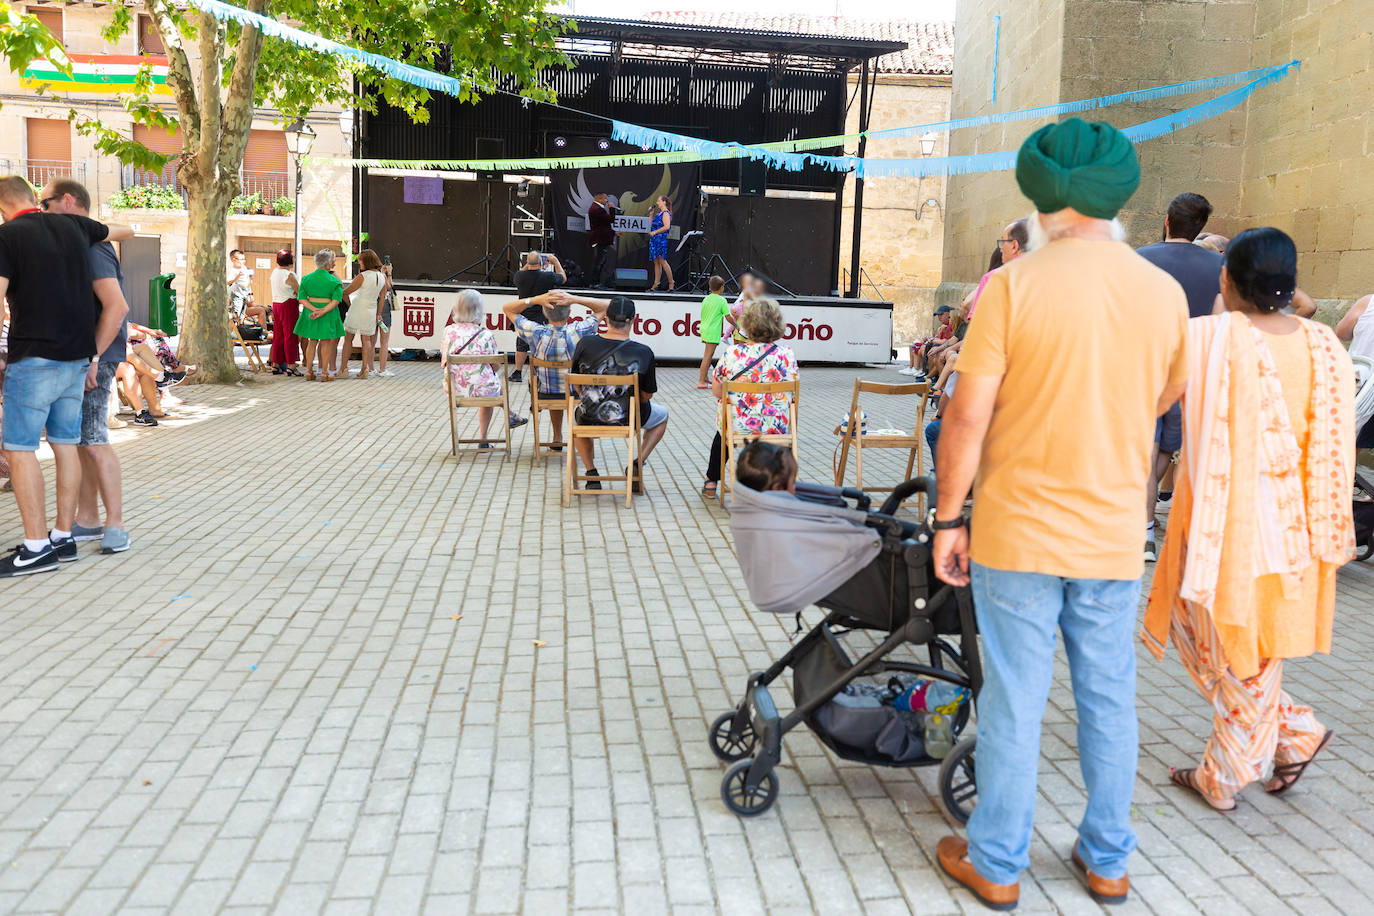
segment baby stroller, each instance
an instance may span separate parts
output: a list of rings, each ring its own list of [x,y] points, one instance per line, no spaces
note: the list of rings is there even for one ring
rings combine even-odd
[[[878,511],[871,511],[869,497],[860,490],[798,483],[795,497],[785,492],[758,492],[741,485],[734,492],[731,523],[742,570],[753,601],[763,612],[798,613],[813,602],[828,614],[767,670],[750,674],[741,703],[712,722],[708,738],[715,756],[732,764],[723,776],[722,796],[727,808],[742,816],[760,815],[776,801],[782,736],[804,722],[828,748],[844,759],[885,766],[940,766],[939,785],[943,802],[953,817],[966,823],[976,800],[974,764],[975,737],[958,742],[942,761],[930,755],[890,705],[855,711],[839,705],[837,696],[860,689],[857,683],[927,679],[968,689],[975,697],[982,682],[971,593],[939,582],[933,572],[929,528],[893,517],[904,499],[924,491],[934,501],[934,481],[923,476],[898,486]],[[877,647],[853,662],[840,636],[858,630],[885,633]],[[793,674],[794,711],[781,716],[768,687],[790,668]],[[887,656],[906,643],[927,648],[929,665],[891,659]],[[965,699],[949,718],[955,741],[968,722],[973,701]]]
[[[1362,561],[1369,560],[1374,553],[1374,475],[1358,466],[1354,470],[1355,497],[1353,507],[1356,548],[1355,558]],[[1357,446],[1370,447],[1374,442],[1374,363],[1367,358],[1356,356],[1351,358],[1354,364],[1357,386],[1354,407],[1356,416]]]

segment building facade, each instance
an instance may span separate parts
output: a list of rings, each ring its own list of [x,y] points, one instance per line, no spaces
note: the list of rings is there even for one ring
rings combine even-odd
[[[1367,3],[1360,0],[1029,0],[1009,7],[986,0],[960,0],[957,10],[953,112],[961,117],[1026,108],[1301,60],[1300,71],[1221,116],[1138,145],[1144,180],[1122,216],[1135,246],[1157,240],[1169,199],[1185,190],[1205,194],[1216,210],[1207,229],[1229,236],[1248,226],[1273,225],[1293,235],[1299,249],[1299,282],[1318,302],[1326,319],[1337,315],[1352,301],[1374,290],[1374,122],[1368,101],[1374,91],[1374,63]],[[980,276],[1001,226],[1031,209],[1009,172],[951,177],[940,301],[956,301]],[[1012,149],[1046,120],[1013,122],[953,132],[950,150],[954,155]],[[1218,94],[1213,92],[1108,108],[1091,115],[1124,126],[1172,113]]]
[[[147,280],[156,273],[177,274],[172,285],[184,297],[187,211],[174,207],[177,197],[185,198],[176,179],[175,159],[159,173],[141,172],[97,151],[90,139],[78,133],[68,119],[69,109],[97,119],[161,153],[180,152],[181,135],[134,125],[117,100],[117,91],[145,61],[153,67],[156,99],[172,115],[176,106],[165,84],[166,61],[157,32],[145,15],[135,15],[135,25],[115,44],[100,35],[112,18],[109,5],[81,3],[11,3],[12,8],[37,15],[62,43],[73,62],[74,78],[67,79],[38,61],[23,73],[0,72],[0,173],[20,173],[38,187],[55,177],[71,176],[85,184],[92,196],[92,216],[133,227],[139,237],[123,246],[127,291],[135,321],[147,315]],[[294,215],[274,215],[275,205],[294,199],[294,170],[278,112],[260,108],[255,115],[240,177],[246,208],[263,212],[226,214],[228,246],[244,249],[254,270],[257,300],[270,301],[267,283],[274,252],[293,245]],[[352,202],[351,169],[321,163],[306,164],[301,205],[303,250],[307,256],[320,248],[351,244]],[[351,156],[353,120],[351,113],[323,107],[308,120],[317,135],[311,156]],[[129,190],[144,187],[165,188],[156,208],[127,208],[122,205],[137,196]],[[37,95],[40,84],[61,98],[57,103]]]

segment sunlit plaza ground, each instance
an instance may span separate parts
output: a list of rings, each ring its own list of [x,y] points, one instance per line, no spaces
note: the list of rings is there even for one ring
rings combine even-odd
[[[632,508],[609,496],[560,507],[561,461],[531,462],[529,427],[516,431],[516,452],[451,455],[438,363],[396,364],[397,378],[323,385],[258,376],[242,387],[179,388],[187,403],[162,427],[116,431],[134,550],[108,557],[85,545],[79,563],[0,586],[0,912],[502,913],[511,912],[947,913],[982,910],[933,865],[935,841],[949,831],[931,770],[879,769],[839,762],[803,728],[785,740],[780,799],[773,811],[747,822],[726,811],[718,792],[724,768],[705,743],[706,724],[736,701],[748,673],[786,651],[795,623],[750,609],[723,510],[698,495],[715,402],[695,388],[695,367],[659,369],[670,426]],[[1168,783],[1167,768],[1196,759],[1210,720],[1178,661],[1140,654],[1141,753],[1134,822],[1140,837],[1127,913],[1368,913],[1374,893],[1374,566],[1351,564],[1340,575],[1334,654],[1291,663],[1285,685],[1338,735],[1293,794],[1273,799],[1252,786],[1228,815]],[[1022,911],[1096,912],[1067,860],[1084,803],[1067,669],[1060,665],[1046,718],[1032,868],[1021,879]],[[802,475],[825,481],[855,376],[899,381],[892,369],[802,369]],[[871,424],[912,428],[914,401],[868,408]],[[865,463],[875,483],[898,477],[896,456]],[[17,508],[0,499],[0,530],[19,537]]]

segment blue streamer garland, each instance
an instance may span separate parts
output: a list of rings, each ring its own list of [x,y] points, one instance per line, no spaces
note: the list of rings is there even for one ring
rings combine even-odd
[[[331,53],[382,72],[395,79],[435,91],[457,96],[464,88],[464,83],[456,78],[370,52],[359,50],[282,23],[272,18],[217,0],[186,0],[190,5],[220,20],[230,20],[257,28],[262,34],[290,42],[299,46],[323,53]]]
[[[866,178],[891,177],[925,177],[1011,170],[1015,168],[1018,149],[999,152],[936,158],[854,159],[856,175]],[[1123,132],[1132,143],[1138,144],[1215,117],[1240,105],[1258,90],[1283,80],[1300,65],[1297,60],[1289,64],[1271,68],[1261,76],[1206,102],[1149,121],[1123,128]]]
[[[1288,63],[1195,80],[1040,107],[866,132],[870,139],[892,138],[1030,119],[1054,117],[1132,102],[1148,101],[1229,86],[1239,86],[1211,100],[1154,120],[1123,129],[1124,134],[1136,144],[1211,118],[1240,105],[1256,91],[1284,79],[1301,65],[1297,59]],[[1017,150],[937,158],[859,158],[851,156],[825,156],[807,152],[794,152],[729,142],[716,142],[610,119],[613,139],[649,150],[696,154],[701,160],[746,158],[764,162],[771,168],[796,172],[812,164],[837,172],[855,172],[858,177],[923,177],[1009,170],[1015,167]],[[414,85],[455,96],[464,91],[464,83],[457,78],[345,45],[219,0],[188,0],[188,4],[213,17],[255,27],[263,34],[323,53],[332,53]]]
[[[943,133],[955,130],[992,124],[1061,116],[1134,102],[1150,101],[1181,95],[1284,77],[1301,64],[1297,59],[1287,63],[1161,86],[1051,105],[867,132],[868,139],[891,139],[929,133]],[[689,150],[694,151],[738,145],[715,143],[684,135],[651,129],[612,120],[612,138],[647,148],[668,151]],[[852,164],[853,157],[831,157],[808,153],[787,153],[754,146],[744,146],[749,158],[763,159],[772,167],[791,170],[783,157],[801,156],[804,161],[839,171],[847,171]],[[776,165],[771,157],[779,157]]]

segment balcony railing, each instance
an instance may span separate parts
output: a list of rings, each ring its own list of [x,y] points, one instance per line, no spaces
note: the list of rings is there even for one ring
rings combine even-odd
[[[40,189],[52,180],[60,178],[73,178],[84,183],[86,178],[85,162],[74,163],[70,160],[45,160],[35,159],[19,160],[17,164],[7,159],[0,159],[0,173],[7,174],[13,172],[24,175],[31,184]]]
[[[292,177],[287,173],[240,170],[241,195],[259,194],[265,204],[270,204],[278,198],[292,196]],[[186,191],[177,179],[177,163],[170,162],[159,172],[142,170],[132,166],[125,166],[122,173],[122,187],[141,186],[158,186],[177,190],[185,199]]]

